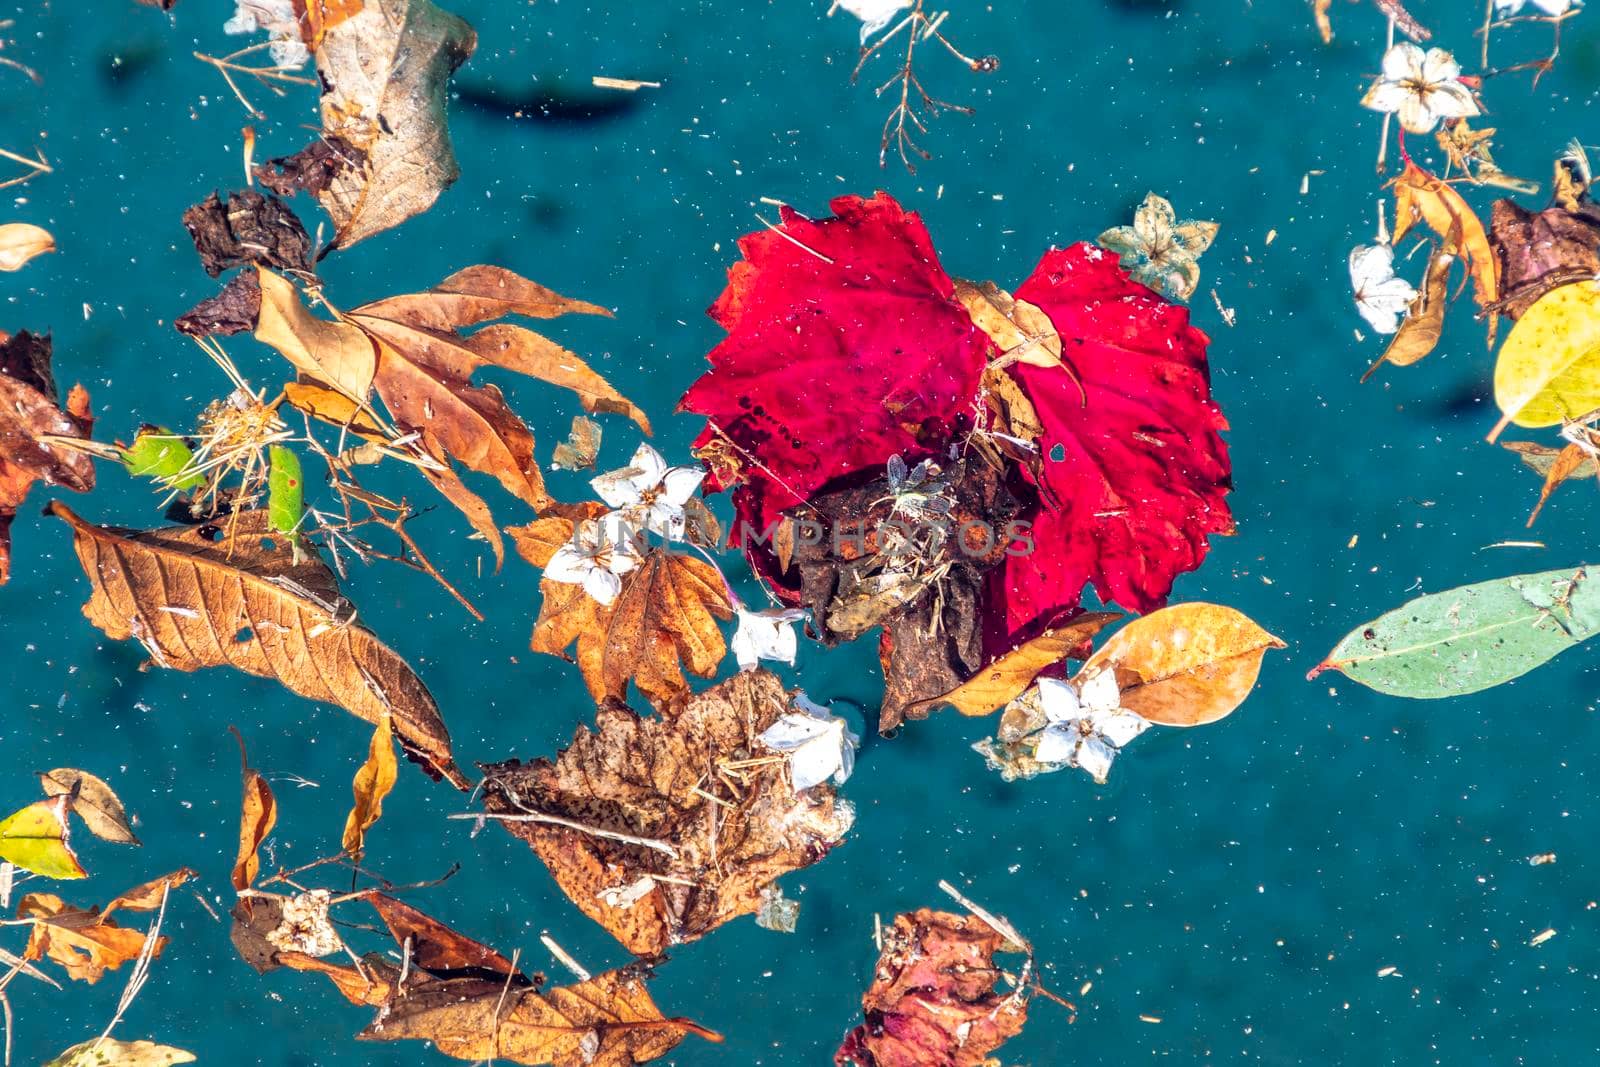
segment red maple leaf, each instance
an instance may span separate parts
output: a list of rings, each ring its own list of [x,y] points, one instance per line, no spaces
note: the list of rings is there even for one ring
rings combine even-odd
[[[954,439],[971,412],[991,343],[954,299],[953,282],[940,266],[923,222],[881,192],[870,200],[848,195],[832,201],[833,217],[814,221],[784,207],[781,231],[761,230],[740,239],[744,259],[729,270],[729,284],[708,313],[730,333],[707,357],[713,368],[690,387],[679,409],[707,416],[708,422],[695,447],[724,447],[742,480],[734,496],[740,519],[758,531],[835,479],[869,472],[879,476],[893,454],[911,461],[940,452]],[[752,562],[770,575],[770,554],[751,544]],[[729,488],[724,472],[713,464],[708,489]]]
[[[1188,311],[1129,278],[1113,255],[1085,242],[1047,253],[1015,295],[1043,309],[1062,338],[1064,357],[1083,388],[1060,369],[1019,364],[1011,368],[1034,405],[1043,427],[1032,553],[1010,557],[991,583],[991,600],[1005,617],[992,619],[1012,638],[1076,612],[1084,585],[1091,582],[1101,599],[1141,613],[1163,605],[1177,575],[1198,567],[1207,552],[1209,535],[1232,533],[1234,524],[1224,496],[1231,487],[1229,455],[1220,435],[1228,426],[1210,393],[1205,334],[1190,325]]]

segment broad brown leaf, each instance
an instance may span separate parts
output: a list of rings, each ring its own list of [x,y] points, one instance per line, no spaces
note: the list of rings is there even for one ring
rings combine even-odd
[[[225,201],[215,191],[204,200],[185,210],[182,220],[192,239],[204,269],[213,279],[232,267],[250,263],[261,264],[283,270],[306,272],[311,270],[311,240],[297,216],[287,205],[276,197],[249,190],[230,192]]]
[[[600,605],[578,585],[541,580],[543,602],[531,642],[532,650],[565,657],[567,648],[576,643],[576,660],[595,701],[625,700],[630,679],[655,706],[666,708],[689,692],[683,669],[702,677],[712,677],[726,654],[726,643],[716,620],[733,617],[725,586],[715,569],[698,559],[657,548],[648,553],[639,567],[625,575],[621,593],[611,605]],[[540,530],[540,534],[515,534],[520,552],[544,555],[538,539],[561,527],[536,524],[522,531]]]
[[[46,797],[65,795],[71,797],[71,807],[96,837],[116,843],[138,845],[142,844],[132,830],[123,804],[108,784],[98,777],[87,772],[70,768],[59,768],[38,774]]]
[[[1021,949],[978,918],[925,909],[899,915],[881,934],[882,947],[871,985],[862,998],[866,1022],[847,1034],[833,1061],[840,1067],[975,1067],[994,1062],[989,1054],[1023,1029],[1027,1016],[1029,989],[1025,986],[1005,995],[996,989],[1003,972],[993,959],[995,952]]]
[[[52,351],[51,338],[23,331],[9,338],[0,333],[0,585],[10,578],[10,525],[35,480],[85,493],[94,487],[95,471],[90,456],[39,441],[41,436],[50,435],[88,439],[91,425],[88,393],[80,386],[73,386],[63,410],[57,399],[57,392],[50,366]]]
[[[1457,257],[1455,244],[1448,241],[1433,251],[1429,259],[1423,285],[1394,336],[1382,354],[1361,377],[1364,383],[1385,363],[1408,367],[1426,357],[1436,348],[1442,335],[1445,315],[1449,305],[1449,275]]]
[[[345,248],[427,210],[460,173],[447,130],[446,102],[450,75],[474,52],[477,38],[470,24],[425,0],[366,0],[362,10],[334,24],[325,23],[316,50],[317,72],[324,87],[321,109],[323,139],[339,139],[357,150],[316,196],[335,224],[334,247]]]
[[[506,817],[505,829],[531,845],[570,899],[635,954],[653,956],[760,908],[763,891],[783,874],[815,863],[842,840],[853,818],[827,783],[795,794],[782,758],[764,758],[757,737],[791,708],[790,696],[771,672],[746,671],[692,698],[674,720],[644,719],[622,706],[607,703],[598,710],[595,729],[580,727],[571,745],[553,762],[542,759],[526,765],[513,761],[485,768],[484,805],[489,814]]]
[[[185,671],[223,665],[277,681],[300,696],[337,704],[373,725],[389,713],[405,752],[428,772],[466,790],[470,784],[451,758],[449,735],[428,690],[402,658],[355,620],[355,608],[340,594],[334,574],[319,558],[302,547],[298,563],[291,543],[271,531],[264,512],[239,512],[219,526],[171,527],[142,531],[89,524],[57,501],[47,510],[71,525],[78,557],[94,591],[83,613],[113,640],[139,639],[155,665]]]

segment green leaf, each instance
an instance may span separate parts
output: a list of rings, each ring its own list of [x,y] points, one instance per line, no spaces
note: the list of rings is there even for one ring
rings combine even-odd
[[[66,811],[67,798],[63,795],[27,806],[0,822],[0,859],[33,873],[57,879],[76,879],[88,876],[70,847]]]
[[[144,425],[137,433],[133,442],[124,452],[123,461],[131,475],[150,477],[166,484],[174,489],[186,491],[202,487],[206,482],[205,475],[198,472],[182,473],[192,465],[193,452],[182,437],[162,427]]]
[[[1588,577],[1585,567],[1502,578],[1423,596],[1352,631],[1307,678],[1332,668],[1381,693],[1412,698],[1435,699],[1478,692],[1517,678],[1600,631],[1600,583]]]
[[[195,1062],[196,1056],[186,1051],[145,1041],[124,1042],[108,1038],[81,1042],[44,1065],[44,1067],[170,1067],[174,1065]]]
[[[292,536],[298,533],[305,512],[302,470],[297,456],[292,450],[281,445],[272,445],[269,452],[270,466],[268,482],[268,519],[272,529]]]

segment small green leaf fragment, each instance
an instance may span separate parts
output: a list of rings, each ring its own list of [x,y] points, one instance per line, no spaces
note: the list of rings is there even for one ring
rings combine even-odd
[[[305,513],[303,479],[300,461],[293,451],[283,445],[271,445],[269,453],[270,467],[268,481],[268,517],[271,528],[281,533],[294,535],[298,533]]]
[[[124,452],[123,462],[129,473],[137,477],[150,477],[178,490],[188,491],[204,486],[206,482],[204,474],[192,470],[193,453],[186,441],[180,436],[165,428],[156,426],[142,426],[133,442]]]

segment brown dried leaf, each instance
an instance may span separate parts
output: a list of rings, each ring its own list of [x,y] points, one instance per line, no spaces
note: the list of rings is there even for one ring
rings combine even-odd
[[[379,359],[377,345],[364,331],[347,322],[319,319],[307,310],[293,284],[269,270],[257,268],[262,297],[255,337],[275,349],[300,371],[332,387],[354,401],[365,402],[373,384]]]
[[[95,472],[92,459],[84,453],[42,443],[38,438],[48,435],[89,439],[92,423],[87,392],[80,386],[73,386],[64,409],[59,404],[50,364],[52,349],[50,337],[22,331],[10,338],[0,335],[0,585],[10,579],[10,525],[33,483],[39,481],[87,493],[94,486]]]
[[[116,843],[138,845],[142,844],[132,830],[123,804],[108,784],[95,775],[77,769],[59,768],[38,774],[46,797],[69,795],[72,809],[96,837]]]
[[[427,210],[459,174],[447,130],[446,111],[449,77],[473,53],[477,38],[470,24],[424,0],[367,0],[363,10],[327,27],[316,51],[317,70],[324,87],[321,108],[323,137],[341,141],[359,151],[359,164],[336,166],[326,187],[316,195],[336,226],[332,246],[342,249]]]
[[[247,190],[231,192],[224,201],[214,192],[203,201],[185,210],[182,220],[192,239],[204,269],[212,278],[233,267],[252,263],[289,271],[311,271],[311,241],[299,219],[287,205],[277,198]]]
[[[834,789],[825,783],[795,795],[782,758],[764,759],[758,736],[791,708],[790,697],[776,677],[763,669],[744,672],[692,698],[675,719],[643,719],[625,707],[607,703],[598,710],[595,730],[583,727],[554,763],[541,759],[525,766],[515,761],[485,768],[484,804],[487,812],[525,821],[505,821],[505,829],[531,845],[570,899],[635,954],[651,956],[700,937],[731,919],[758,911],[762,890],[781,875],[816,862],[841,841],[851,822],[851,812],[835,803]]]
[[[275,795],[264,777],[248,765],[242,737],[235,729],[234,734],[240,745],[242,784],[241,819],[236,860],[231,873],[231,881],[235,891],[243,891],[251,887],[259,873],[260,865],[258,850],[276,825],[277,809]],[[240,901],[248,914],[250,908],[250,901]]]
[[[576,660],[595,701],[625,700],[630,679],[653,704],[665,710],[689,692],[682,668],[702,677],[712,677],[726,654],[726,644],[716,620],[729,620],[733,613],[722,579],[715,569],[698,559],[657,548],[648,553],[640,565],[624,577],[621,593],[611,605],[600,605],[578,585],[541,580],[543,603],[531,640],[532,650],[565,657],[567,648],[577,642]],[[543,548],[531,541],[525,550],[519,537],[518,550],[542,555]],[[540,538],[548,538],[553,528],[536,525]]]
[[[426,292],[398,295],[368,304],[357,310],[364,314],[426,330],[449,332],[514,314],[530,318],[547,319],[569,314],[588,314],[611,318],[611,312],[600,306],[569,298],[506,269],[490,265],[472,265],[454,274]]]
[[[1062,367],[1062,341],[1051,320],[1042,310],[1027,301],[1019,300],[992,282],[973,282],[956,278],[954,285],[956,298],[968,312],[974,324],[992,339],[1000,354],[996,362],[1002,366],[1018,362],[1043,367]]]
[[[978,1067],[992,1062],[989,1055],[1024,1028],[1030,990],[1025,986],[1003,996],[996,988],[1004,972],[994,961],[994,953],[1018,948],[981,919],[925,909],[896,916],[894,923],[882,931],[882,947],[871,985],[862,998],[866,1022],[847,1034],[833,1061],[842,1067]]]
[[[372,724],[389,713],[407,756],[464,790],[470,785],[451,758],[448,732],[426,687],[401,657],[354,620],[354,608],[340,595],[335,577],[319,557],[302,547],[298,562],[291,542],[271,530],[264,511],[236,513],[220,526],[178,526],[145,531],[91,525],[56,501],[47,510],[72,526],[77,553],[94,592],[83,613],[113,640],[139,639],[156,665],[184,671],[223,665],[277,681],[302,697],[335,703]]]
[[[101,913],[102,919],[119,909],[145,912],[158,910],[171,891],[199,876],[192,868],[183,867],[173,872],[130,889],[112,900]]]
[[[1600,274],[1600,220],[1556,206],[1534,214],[1508,199],[1499,199],[1492,205],[1490,239],[1499,264],[1505,314],[1515,321],[1544,294],[1559,286]]]
[[[360,405],[342,393],[310,378],[284,384],[285,400],[290,406],[330,425],[346,429],[367,441],[383,441],[388,439],[374,417]]]
[[[381,717],[371,740],[367,758],[355,776],[353,783],[354,805],[347,818],[342,838],[342,848],[358,862],[364,847],[364,835],[381,817],[384,798],[392,791],[397,779],[397,765],[393,748],[392,717],[386,714]]]
[[[1313,7],[1313,17],[1323,44],[1331,44],[1333,39],[1333,28],[1329,12],[1332,4],[1332,0],[1314,0]]]
[[[1482,223],[1466,202],[1452,186],[1410,162],[1393,183],[1396,203],[1393,243],[1397,245],[1415,223],[1422,222],[1440,238],[1449,242],[1453,231],[1459,231],[1458,245],[1474,284],[1474,299],[1481,308],[1494,303],[1499,299],[1497,262]]]
[[[1600,462],[1596,462],[1590,451],[1573,442],[1559,451],[1547,467],[1539,498],[1526,523],[1528,529],[1533,526],[1540,512],[1556,488],[1579,472],[1587,460],[1590,468],[1590,477],[1600,471]]]
[[[577,522],[602,516],[608,509],[598,501],[586,501],[576,505],[555,505],[541,518],[532,523],[507,529],[519,554],[536,568],[544,569],[557,549],[571,540]]]
[[[1542,478],[1547,477],[1564,450],[1526,441],[1502,441],[1502,447],[1517,454],[1522,463]],[[1600,475],[1600,464],[1593,464],[1586,467],[1581,466],[1565,480],[1595,478]]]
[[[410,957],[414,966],[436,973],[478,970],[501,976],[513,975],[516,971],[513,962],[500,953],[456,931],[396,898],[379,893],[371,893],[364,898],[378,913],[398,945],[404,948],[410,941]],[[520,984],[533,984],[525,979]]]
[[[1435,250],[1430,257],[1423,284],[1399,328],[1381,356],[1363,374],[1361,381],[1365,382],[1385,363],[1408,367],[1426,357],[1436,348],[1442,335],[1445,315],[1449,305],[1449,273],[1456,260],[1455,246],[1447,242]]]
[[[232,278],[217,295],[204,300],[174,321],[174,326],[180,332],[192,336],[230,335],[255,330],[261,313],[262,292],[256,271],[241,271]]]
[[[31,962],[48,958],[62,966],[72,979],[94,984],[109,970],[114,970],[137,957],[145,947],[146,933],[122,927],[108,918],[110,906],[103,914],[99,908],[82,909],[67,904],[60,898],[50,894],[36,893],[22,897],[17,908],[17,918],[34,922],[23,957]],[[193,873],[185,870],[159,881],[185,880]],[[158,957],[169,939],[160,937],[153,948],[153,955]],[[123,900],[120,906],[129,907]]]
[[[1118,612],[1097,612],[1080,615],[1059,628],[1047,630],[990,663],[958,687],[928,702],[948,704],[967,716],[985,716],[1004,706],[1030,685],[1042,670],[1064,661],[1075,652],[1082,652],[1092,638],[1105,626],[1121,617]]]

